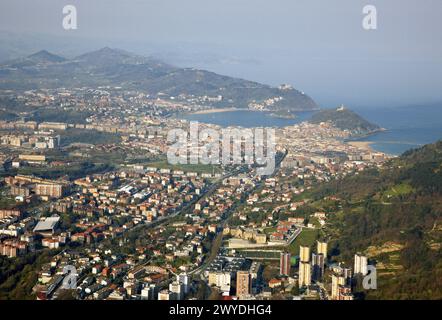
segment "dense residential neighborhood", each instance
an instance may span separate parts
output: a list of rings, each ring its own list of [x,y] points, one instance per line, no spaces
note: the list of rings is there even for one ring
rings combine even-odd
[[[212,97],[176,96],[151,97],[140,92],[128,92],[117,88],[107,87],[95,89],[28,90],[16,95],[1,91],[2,98],[27,106],[53,109],[52,121],[26,118],[1,121],[0,128],[2,132],[0,149],[3,166],[0,242],[0,254],[10,258],[23,257],[42,252],[49,253],[38,269],[38,278],[27,294],[39,299],[75,298],[80,299],[148,299],[153,300],[210,299],[353,299],[352,291],[355,287],[354,273],[366,275],[367,271],[360,272],[329,259],[327,225],[329,217],[336,213],[319,209],[311,211],[313,201],[307,196],[314,186],[373,168],[381,167],[390,156],[371,150],[366,144],[346,142],[354,134],[325,121],[317,124],[305,122],[276,129],[277,166],[271,175],[260,176],[255,166],[217,163],[209,165],[172,165],[167,162],[168,131],[176,128],[189,129],[189,122],[174,116],[179,113],[206,110],[205,101],[211,101]],[[221,130],[220,125],[200,124],[201,129]],[[195,152],[200,153],[204,145],[198,145]],[[65,284],[70,279],[74,279],[70,287]],[[189,148],[196,148],[189,140]]]

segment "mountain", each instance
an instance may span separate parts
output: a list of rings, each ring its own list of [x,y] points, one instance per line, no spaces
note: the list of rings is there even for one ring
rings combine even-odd
[[[51,53],[45,50],[42,50],[29,56],[27,58],[38,63],[57,63],[66,61],[66,59],[60,56]]]
[[[95,66],[123,64],[139,64],[146,63],[149,59],[118,49],[112,49],[108,47],[103,48],[92,52],[85,53],[73,59],[75,61],[86,65]]]
[[[0,71],[5,68],[9,68],[20,69],[39,66],[44,66],[56,64],[66,61],[67,60],[63,57],[56,55],[45,50],[40,51],[23,58],[15,59],[11,60],[0,65]]]
[[[371,123],[360,116],[356,113],[348,109],[343,106],[336,109],[328,109],[322,110],[312,116],[309,122],[317,124],[324,122],[330,122],[336,127],[341,129],[350,131],[354,135],[364,135],[375,132],[381,130],[379,126]]]
[[[317,109],[316,103],[307,95],[289,86],[273,87],[255,82],[221,75],[212,72],[190,68],[179,68],[150,57],[143,57],[118,49],[106,48],[87,53],[70,60],[59,57],[43,50],[24,59],[20,59],[0,65],[0,89],[27,89],[88,86],[92,87],[103,86],[117,86],[126,89],[135,89],[144,91],[152,96],[161,95],[167,95],[175,97],[182,95],[192,96],[223,97],[219,101],[207,103],[207,107],[227,107],[248,108],[250,104],[260,105],[271,111],[300,111]]]
[[[361,293],[368,299],[442,299],[442,141],[406,152],[402,156],[387,163],[384,167],[363,171],[320,187],[313,193],[316,200],[315,206],[328,206],[324,210],[330,212],[327,229],[328,236],[331,240],[332,259],[336,261],[344,261],[351,265],[354,253],[361,252],[368,256],[372,264],[376,264],[378,279],[378,289]],[[338,199],[337,201],[324,200],[329,198]]]

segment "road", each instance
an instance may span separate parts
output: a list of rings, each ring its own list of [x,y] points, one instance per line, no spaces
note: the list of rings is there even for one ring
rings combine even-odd
[[[161,217],[151,222],[140,224],[129,230],[124,232],[127,233],[137,230],[140,228],[157,226],[167,222],[172,219],[187,212],[191,211],[194,205],[203,198],[208,196],[214,193],[219,187],[223,180],[230,177],[244,172],[247,169],[242,168],[235,170],[226,174],[220,178],[210,186],[208,190],[207,190],[198,197],[190,202],[185,207],[173,214],[166,216]]]
[[[264,179],[256,185],[253,189],[243,194],[242,200],[237,202],[223,215],[224,217],[221,223],[221,227],[217,233],[209,254],[209,257],[205,260],[201,266],[194,270],[188,273],[197,275],[199,274],[202,281],[206,282],[206,279],[204,275],[204,272],[213,260],[214,260],[222,245],[223,230],[226,224],[231,212],[235,211],[238,206],[243,203],[249,194],[260,187],[264,183]],[[276,161],[276,165],[274,173],[271,176],[275,174],[281,163],[288,153],[286,152],[281,158]],[[294,234],[292,241],[298,236],[300,232],[298,234]]]

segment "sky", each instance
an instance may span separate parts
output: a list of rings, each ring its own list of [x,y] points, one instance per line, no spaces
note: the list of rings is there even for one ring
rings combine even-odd
[[[0,0],[0,58],[28,54],[41,49],[47,49],[69,57],[105,46],[119,48],[145,55],[153,55],[178,66],[203,68],[219,73],[275,85],[288,83],[307,93],[323,107],[333,107],[341,103],[357,107],[415,105],[442,102],[442,1],[436,0],[190,0]],[[75,5],[78,15],[78,30],[64,30],[62,26],[63,7],[68,4]],[[374,5],[377,9],[378,30],[366,31],[362,27],[364,5]]]

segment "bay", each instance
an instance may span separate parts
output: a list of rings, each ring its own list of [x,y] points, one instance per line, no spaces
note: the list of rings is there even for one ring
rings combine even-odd
[[[385,131],[359,139],[359,141],[370,141],[372,149],[392,155],[399,155],[410,149],[420,147],[426,144],[433,143],[442,139],[442,104],[435,104],[433,105],[423,105],[400,107],[356,107],[350,106],[350,108],[369,121],[379,125],[387,130]],[[237,111],[231,111],[214,113],[196,114],[182,114],[178,117],[187,120],[215,124],[223,127],[234,126],[238,126],[247,128],[256,127],[282,127],[297,124],[308,120],[314,112],[300,112],[295,119],[289,119],[274,117],[270,113],[255,111],[239,110]]]
[[[219,112],[199,114],[196,113],[184,114],[179,115],[178,117],[190,121],[197,121],[203,123],[208,123],[218,125],[222,127],[235,126],[247,128],[258,127],[281,127],[288,126],[300,123],[309,119],[313,113],[311,112],[303,112],[297,113],[295,119],[289,119],[272,116],[270,113],[257,111],[241,110],[237,110],[233,111]]]

